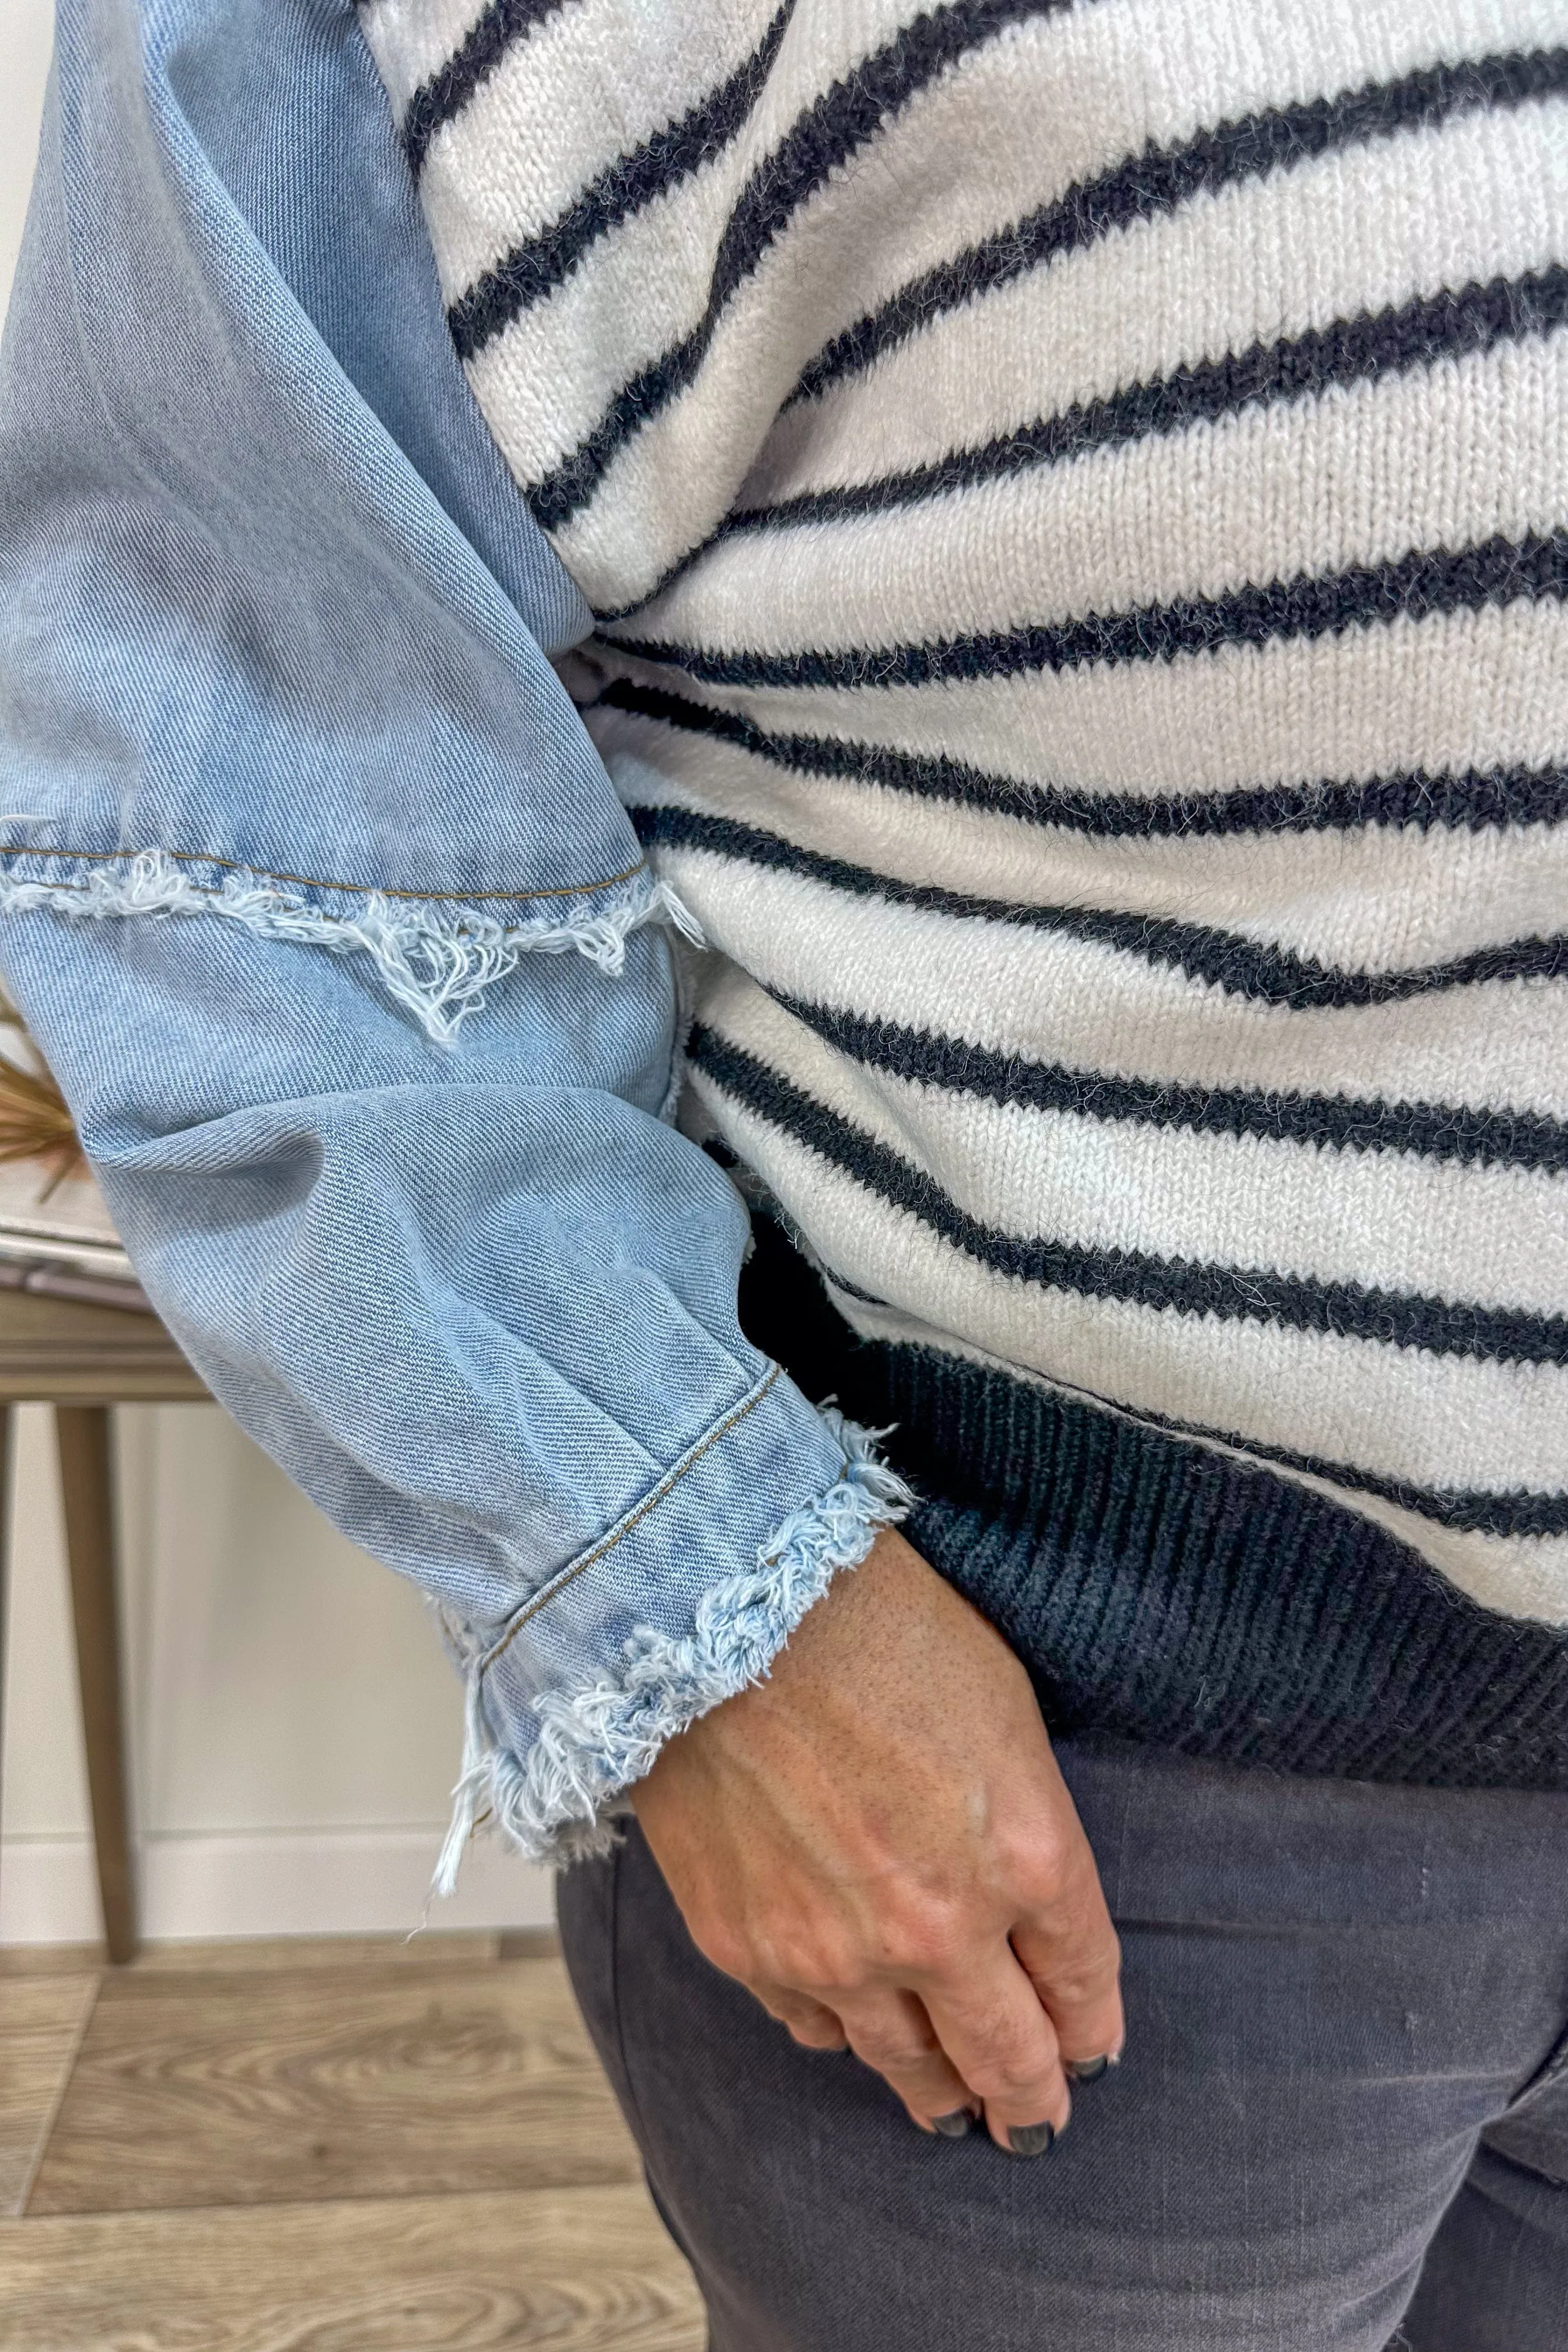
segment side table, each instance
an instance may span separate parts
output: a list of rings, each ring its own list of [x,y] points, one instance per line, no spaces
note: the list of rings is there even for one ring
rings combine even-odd
[[[120,1402],[208,1402],[208,1391],[162,1324],[153,1315],[7,1290],[0,1292],[0,1701],[3,1706],[8,1520],[13,1404],[41,1402],[53,1408],[98,1876],[108,1958],[115,1965],[131,1959],[136,1946],[135,1899],[128,1824],[110,1423],[110,1410]]]

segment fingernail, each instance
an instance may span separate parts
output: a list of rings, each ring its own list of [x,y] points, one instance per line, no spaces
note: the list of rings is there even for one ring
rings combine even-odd
[[[1069,2081],[1080,2084],[1096,2082],[1109,2071],[1120,2064],[1120,2053],[1104,2054],[1087,2061],[1063,2061],[1063,2071]]]
[[[1030,2158],[1040,2156],[1051,2148],[1058,2136],[1056,2127],[1048,2121],[1027,2126],[1013,2126],[1008,2130],[1007,2142],[1010,2152],[1016,2156]]]
[[[942,2137],[956,2140],[966,2137],[973,2127],[975,2119],[971,2110],[965,2107],[931,2119],[934,2130]]]

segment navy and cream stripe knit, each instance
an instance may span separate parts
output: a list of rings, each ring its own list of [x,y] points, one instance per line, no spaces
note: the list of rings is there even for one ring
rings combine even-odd
[[[685,1116],[773,1214],[747,1285],[755,1327],[808,1385],[900,1423],[892,1444],[928,1496],[913,1532],[1029,1658],[1055,1717],[1294,1768],[1463,1783],[1568,1784],[1568,0],[367,0],[361,16],[417,176],[457,350],[520,491],[597,615],[569,680],[657,870],[700,919]]]

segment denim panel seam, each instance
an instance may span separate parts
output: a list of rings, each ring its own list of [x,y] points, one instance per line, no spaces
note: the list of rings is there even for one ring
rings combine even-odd
[[[524,1625],[574,1580],[604,1558],[635,1528],[716,1444],[763,1400],[780,1376],[781,1367],[774,1362],[743,1399],[697,1442],[606,1535],[560,1571],[523,1604],[500,1637],[479,1661],[478,1671],[480,1677],[495,1664]]]
[[[668,922],[700,945],[701,930],[675,893],[639,861],[618,888],[571,892],[560,910],[518,908],[515,920],[448,895],[445,904],[380,891],[350,892],[346,909],[265,879],[258,871],[236,867],[218,887],[199,885],[169,853],[144,850],[100,859],[87,877],[74,881],[34,877],[20,869],[32,853],[21,851],[0,867],[0,916],[42,909],[71,919],[207,915],[236,922],[260,939],[369,958],[387,995],[417,1021],[435,1044],[450,1046],[466,1015],[483,1008],[486,988],[508,976],[527,954],[579,952],[609,978],[624,971],[628,936],[646,926]]]
[[[212,853],[151,845],[140,849],[104,851],[53,846],[44,847],[0,843],[0,860],[58,859],[100,866],[124,863],[149,856],[185,864],[209,866],[233,875],[253,875],[261,880],[356,897],[370,896],[424,903],[505,901],[593,895],[629,881],[647,868],[642,856],[616,873],[591,880],[560,885],[489,889],[422,889],[380,883],[332,880],[269,868]],[[202,884],[192,884],[193,889],[205,890]]]

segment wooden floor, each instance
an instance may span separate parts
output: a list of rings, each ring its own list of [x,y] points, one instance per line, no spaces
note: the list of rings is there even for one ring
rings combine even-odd
[[[426,1936],[414,1942],[346,1939],[153,1948],[127,1970],[104,1971],[90,1953],[0,1951],[0,2343],[7,2352],[510,2352],[523,2346],[574,2352],[699,2352],[705,2336],[694,2284],[650,2207],[632,2145],[574,2010],[562,1967],[544,1937]]]

